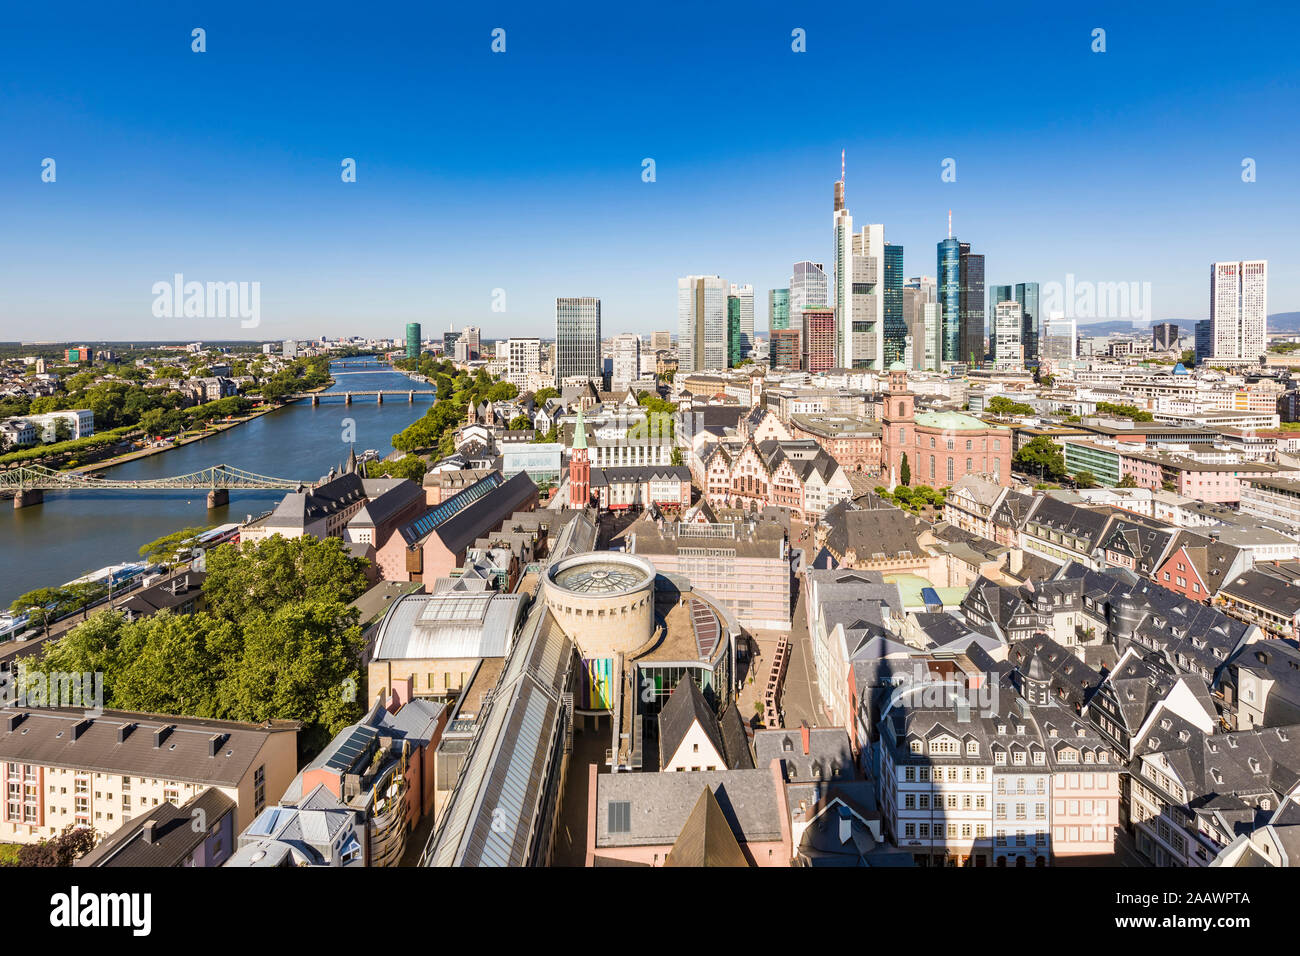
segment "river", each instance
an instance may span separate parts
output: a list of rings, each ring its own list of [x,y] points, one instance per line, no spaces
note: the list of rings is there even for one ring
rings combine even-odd
[[[137,559],[139,546],[183,527],[240,521],[270,509],[285,495],[283,491],[231,491],[229,505],[208,511],[204,491],[106,491],[46,492],[43,504],[15,510],[10,500],[0,500],[0,610],[6,609],[13,598],[35,587],[56,586],[104,566]],[[391,437],[427,411],[431,397],[416,395],[414,405],[390,395],[381,407],[372,396],[357,399],[349,406],[336,397],[313,407],[310,401],[300,401],[200,441],[97,472],[97,476],[125,479],[148,479],[188,474],[222,462],[264,476],[313,481],[347,460],[350,445],[343,438],[351,422],[357,455],[370,448],[385,456],[392,452]],[[325,393],[375,389],[393,390],[432,389],[386,367],[356,357],[331,364],[336,383]]]

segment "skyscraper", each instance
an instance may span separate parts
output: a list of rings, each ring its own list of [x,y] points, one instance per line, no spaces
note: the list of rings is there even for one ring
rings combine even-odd
[[[407,323],[406,328],[406,358],[411,359],[418,359],[421,352],[421,327],[420,323]]]
[[[741,330],[741,305],[739,297],[735,295],[729,295],[727,301],[727,367],[732,368],[738,366],[743,354],[743,336]]]
[[[886,369],[895,362],[903,361],[906,348],[906,338],[909,333],[903,305],[904,263],[904,249],[901,245],[885,243],[883,259],[884,272],[883,283],[883,310],[884,324],[883,339],[884,355],[882,369]]]
[[[1214,362],[1259,363],[1266,352],[1267,280],[1267,260],[1246,260],[1213,263],[1211,273],[1210,320],[1212,326],[1213,358]]]
[[[1074,361],[1077,355],[1077,329],[1075,319],[1058,312],[1053,314],[1044,322],[1040,342],[1040,360],[1049,361]]]
[[[594,297],[556,297],[556,312],[555,378],[557,385],[561,385],[566,377],[582,376],[599,383],[603,378],[601,350],[601,299]]]
[[[768,326],[770,332],[790,328],[790,292],[789,288],[769,290],[769,321]]]
[[[1179,326],[1173,323],[1161,322],[1152,326],[1153,341],[1152,345],[1154,350],[1159,352],[1172,350],[1176,348],[1179,340]]]
[[[940,333],[942,346],[940,360],[945,363],[961,361],[960,313],[961,297],[961,244],[950,236],[937,244],[937,275]]]
[[[794,263],[789,290],[789,314],[791,327],[801,328],[803,310],[810,307],[828,305],[828,279],[822,264],[805,261]]]
[[[996,350],[996,322],[998,305],[1005,301],[1014,301],[1013,286],[1009,285],[990,285],[988,289],[988,313],[993,319],[989,337],[990,350],[994,363],[998,361],[999,357]]]
[[[1012,298],[999,301],[994,311],[994,323],[990,338],[993,344],[993,352],[995,367],[999,369],[1015,370],[1023,368],[1023,351],[1021,339],[1023,325],[1021,305]]]
[[[801,368],[802,363],[801,344],[801,329],[786,328],[773,330],[770,336],[770,363],[772,368],[781,368],[796,369]]]
[[[891,360],[881,361],[887,349],[901,357],[905,349],[906,332],[902,314],[901,290],[902,282],[901,247],[898,247],[896,308],[891,316],[886,315],[886,246],[883,224],[864,225],[859,233],[855,235],[852,217],[845,205],[843,156],[841,179],[834,184],[833,236],[834,286],[832,301],[836,316],[836,361],[841,367],[885,369]]]
[[[960,243],[960,298],[959,305],[960,317],[961,361],[974,366],[982,364],[985,358],[985,290],[984,255],[972,254],[970,243]]]
[[[1016,283],[1014,297],[1021,307],[1022,321],[1021,341],[1025,363],[1037,363],[1039,356],[1039,342],[1041,334],[1040,299],[1040,290],[1038,282]]]
[[[541,342],[539,338],[518,338],[512,337],[505,342],[507,361],[507,379],[522,392],[527,389],[530,376],[541,375]]]
[[[752,285],[741,285],[731,284],[729,294],[738,300],[738,312],[740,344],[740,355],[738,361],[748,357],[754,346],[754,291]]]
[[[679,323],[678,346],[679,370],[685,372],[727,368],[727,284],[720,276],[689,276],[678,279],[678,307]]]
[[[835,357],[836,324],[834,308],[827,306],[806,308],[803,312],[802,320],[801,344],[804,370],[815,373],[830,370],[836,366]]]

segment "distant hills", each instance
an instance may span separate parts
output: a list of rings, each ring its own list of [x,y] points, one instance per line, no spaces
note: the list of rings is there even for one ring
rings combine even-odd
[[[1136,331],[1147,331],[1154,322],[1170,322],[1179,326],[1180,332],[1193,333],[1197,319],[1188,319],[1174,318],[1139,322],[1131,320],[1104,320],[1095,322],[1078,324],[1077,329],[1080,334],[1099,337],[1117,333],[1132,333]],[[1300,332],[1300,311],[1291,311],[1269,315],[1267,321],[1268,332]]]

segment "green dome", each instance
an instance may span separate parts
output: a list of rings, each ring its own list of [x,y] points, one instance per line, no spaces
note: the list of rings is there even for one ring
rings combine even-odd
[[[888,371],[892,372],[897,371],[907,371],[907,367],[900,361],[896,361],[890,365]]]

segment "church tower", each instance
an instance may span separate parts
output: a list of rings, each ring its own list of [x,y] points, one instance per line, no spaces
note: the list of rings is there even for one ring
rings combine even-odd
[[[903,454],[914,444],[914,407],[915,395],[908,388],[906,367],[900,362],[894,362],[888,370],[888,389],[883,398],[881,465],[881,475],[888,478],[888,486],[891,492],[898,482]],[[913,460],[914,455],[909,457],[909,466],[914,473],[919,473],[919,462]]]
[[[574,508],[588,507],[590,501],[590,466],[582,408],[579,406],[573,444],[570,457],[568,472],[568,506]]]

